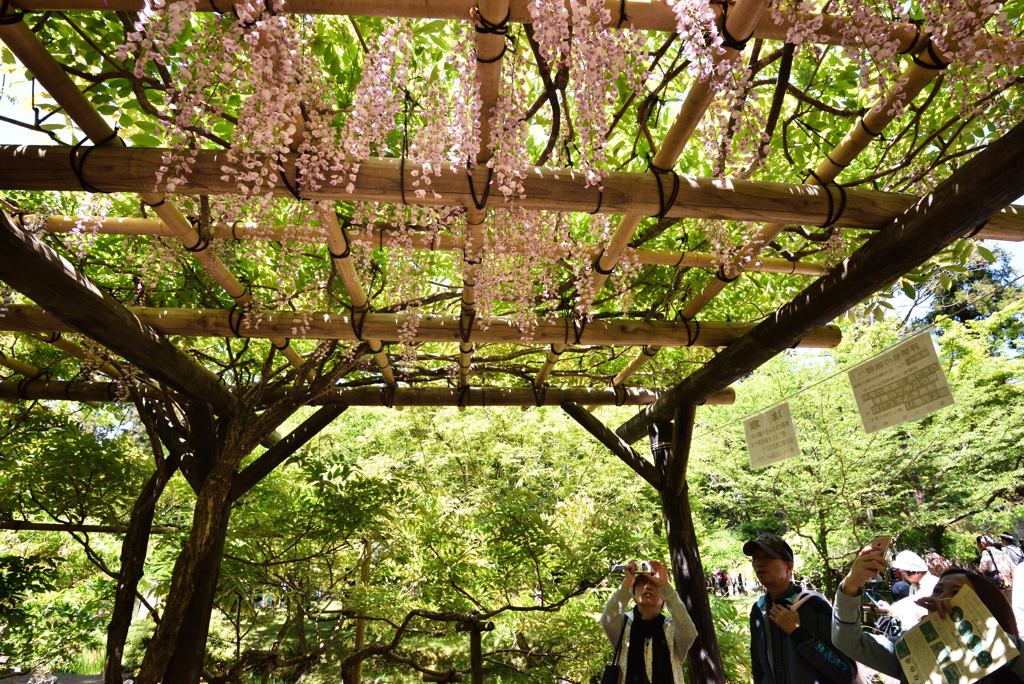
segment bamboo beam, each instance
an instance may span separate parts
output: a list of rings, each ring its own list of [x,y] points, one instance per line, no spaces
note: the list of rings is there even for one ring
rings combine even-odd
[[[232,320],[230,312],[218,309],[134,308],[124,310],[140,324],[162,335],[196,337],[236,337],[263,339],[287,336],[293,339],[323,339],[356,340],[351,315],[326,312],[263,312],[249,325]],[[536,344],[565,343],[568,339],[570,344],[632,346],[643,341],[668,347],[695,347],[714,348],[727,346],[755,327],[752,323],[724,322],[702,322],[698,328],[681,322],[626,320],[592,320],[580,331],[578,343],[572,325],[563,319],[538,321],[529,342]],[[39,306],[11,305],[0,320],[0,330],[23,332],[73,332],[73,325]],[[461,339],[458,316],[419,316],[413,341],[459,343]],[[409,314],[372,313],[361,317],[364,337],[397,342],[400,331],[410,320]],[[476,342],[523,345],[523,336],[517,324],[510,319],[495,316],[488,319],[488,329],[473,331]],[[796,346],[804,348],[836,348],[842,339],[838,326],[826,326],[807,333]]]
[[[557,406],[567,401],[598,406],[630,405],[634,407],[654,403],[659,395],[655,391],[643,388],[613,389],[608,387],[596,388],[575,387],[563,388],[548,387],[535,391],[529,388],[472,387],[465,390],[429,387],[423,388],[386,388],[368,388],[333,390],[318,397],[307,405],[336,405],[374,407],[465,406],[485,407],[508,406],[528,407],[535,406]],[[11,380],[0,380],[0,400],[69,400],[107,402],[114,401],[120,383],[98,382],[66,382],[41,379],[21,383]],[[727,387],[709,397],[706,405],[729,405],[735,402],[735,391]],[[159,391],[149,386],[141,386],[137,389],[142,397],[155,399],[163,397]],[[268,392],[267,402],[283,398],[288,392]]]
[[[981,224],[1007,203],[1024,194],[1024,175],[1016,172],[1024,152],[1024,124],[1018,124],[1008,133],[977,154],[907,212],[870,240],[829,274],[819,279],[736,343],[730,346],[643,411],[620,426],[615,432],[630,444],[640,439],[652,421],[670,418],[678,405],[694,403],[752,371],[784,349],[804,332],[829,321],[933,256],[971,227]]]
[[[59,325],[50,330],[32,329],[24,332],[81,332],[133,363],[154,379],[164,383],[187,396],[208,402],[221,415],[231,412],[238,402],[216,376],[133,315],[117,300],[91,282],[71,264],[31,234],[12,223],[5,214],[0,213],[0,279],[46,309],[48,318]]]
[[[569,400],[559,404],[563,410],[631,468],[658,491],[661,487],[662,478],[654,464],[641,457],[631,446],[623,441],[602,422],[582,406]]]
[[[509,0],[480,0],[473,11],[475,23],[475,48],[477,59],[474,80],[479,92],[480,104],[476,125],[480,133],[480,144],[474,164],[482,168],[492,157],[491,115],[497,106],[506,36],[504,31],[498,33],[488,27],[499,26],[510,11]],[[460,329],[465,331],[460,342],[458,370],[460,388],[468,386],[474,346],[470,339],[476,312],[475,288],[479,278],[486,231],[485,227],[487,211],[478,207],[475,200],[466,206],[466,223],[463,235],[463,285],[460,310]],[[484,206],[489,193],[491,175],[488,171],[483,188],[477,189],[477,195],[484,197]],[[477,177],[470,175],[469,181],[475,189],[479,184]]]
[[[41,333],[32,333],[30,337],[48,344],[56,348],[86,364],[93,364],[95,360],[94,355],[75,343],[61,337],[60,333],[45,334]],[[107,361],[103,361],[95,370],[115,380],[121,380],[122,374]]]
[[[114,149],[124,149],[124,144],[24,22],[20,21],[12,24],[0,24],[0,38],[54,99],[91,140],[98,145],[109,145]],[[173,234],[211,276],[218,282],[237,304],[250,307],[254,301],[250,293],[208,247],[180,210],[161,193],[154,192],[152,185],[137,190],[141,201],[150,206],[171,230]],[[298,369],[305,362],[289,344],[286,338],[274,340],[274,346]]]
[[[0,352],[0,366],[4,366],[16,374],[23,376],[23,380],[18,381],[18,387],[25,385],[34,380],[43,379],[47,379],[48,375],[36,367],[8,356]],[[99,408],[99,403],[95,401],[82,401],[87,405],[93,408]]]
[[[674,185],[675,179],[667,178],[697,126],[713,99],[710,79],[703,81],[693,80],[681,108],[652,162],[653,171],[665,176],[665,181]],[[590,276],[589,292],[596,296],[606,283],[607,279],[619,262],[644,215],[630,213],[622,216],[608,244],[597,258]],[[766,6],[766,0],[738,0],[725,25],[728,34],[737,37],[749,36]],[[534,386],[543,386],[565,349],[565,345],[554,344],[534,380]],[[714,54],[712,60],[715,65],[734,59],[740,52],[729,46],[720,54]],[[589,303],[577,303],[576,308],[583,306],[589,307]]]
[[[476,0],[387,0],[383,2],[371,0],[285,0],[281,13],[419,18],[428,19],[468,20]],[[813,40],[820,44],[842,45],[844,32],[859,29],[851,20],[834,15],[798,12],[794,20],[784,19],[777,25],[770,15],[760,17],[752,37],[785,42],[792,28],[821,20],[821,27],[815,30]],[[676,20],[670,4],[663,0],[628,0],[624,6],[617,0],[606,0],[606,8],[616,20],[609,28],[615,30],[620,10],[624,7],[629,20],[622,28],[671,32],[677,30]],[[10,0],[11,7],[35,12],[50,11],[110,11],[139,12],[147,8],[144,0],[33,0]],[[992,49],[994,62],[1001,63],[1024,54],[1024,46],[1013,42],[1008,50],[1006,41],[998,37],[993,41],[979,41],[978,49]],[[912,24],[892,22],[890,39],[898,41],[898,50],[904,51],[912,47],[919,28]],[[510,21],[514,23],[533,23],[528,7],[530,0],[510,0]],[[215,7],[223,8],[222,3],[200,0],[195,4],[198,12],[213,12]],[[721,7],[712,5],[713,11],[720,15]]]
[[[831,183],[876,137],[868,131],[880,133],[894,119],[898,104],[911,102],[941,70],[920,65],[938,66],[930,52],[923,52],[915,61],[911,61],[897,81],[901,86],[892,86],[851,129],[840,144],[825,156],[813,174],[806,177],[804,184]],[[680,314],[683,318],[692,319],[734,280],[746,271],[744,264],[758,261],[761,253],[786,227],[785,223],[771,222],[761,226],[756,236],[732,259],[722,265],[722,270],[708,282],[699,294],[690,301]],[[613,384],[620,384],[659,352],[657,348],[648,347],[634,357],[630,362],[613,380]],[[931,40],[927,35],[922,42],[926,46]],[[910,47],[920,52],[924,47],[914,46]]]
[[[370,310],[370,303],[355,271],[354,262],[351,255],[350,242],[344,228],[338,221],[337,215],[331,212],[321,210],[321,226],[326,226],[328,250],[342,280],[356,314],[362,314]],[[368,338],[367,342],[372,356],[386,384],[390,386],[395,385],[395,377],[382,341],[378,339]]]
[[[810,225],[820,224],[829,214],[829,196],[821,186],[800,184],[680,176],[680,192],[666,216],[751,221],[774,221]],[[0,190],[76,191],[82,189],[70,164],[70,150],[65,147],[0,145]],[[90,153],[84,172],[85,180],[111,192],[135,192],[152,187],[165,150],[158,148],[96,148]],[[516,203],[524,208],[557,211],[594,211],[598,189],[584,189],[585,180],[572,170],[534,168],[524,182],[526,198]],[[348,201],[400,202],[399,159],[372,158],[362,163],[352,194],[325,181],[320,191],[307,190],[310,200],[341,199]],[[655,215],[660,209],[658,187],[653,174],[613,172],[604,180],[602,213]],[[836,223],[837,227],[879,230],[918,201],[913,195],[848,189],[846,209]],[[234,185],[221,179],[225,153],[200,149],[184,192],[198,194],[231,194],[237,191]],[[432,185],[443,197],[437,201],[430,192],[424,198],[406,197],[410,204],[451,206],[472,203],[465,173],[444,164],[440,177],[432,177]],[[1024,227],[1024,215],[1014,206],[992,217],[989,226]],[[417,166],[406,162],[404,171],[410,185]],[[294,155],[286,155],[286,173],[294,173]],[[275,187],[274,193],[291,197],[286,188]]]
[[[74,231],[81,223],[99,234],[120,235],[167,235],[167,228],[160,219],[50,216],[40,220],[40,230],[52,233],[64,233]],[[304,226],[292,225],[270,226],[212,224],[212,239],[249,239],[263,241],[323,243],[326,239],[319,226]],[[463,244],[457,238],[447,235],[416,232],[396,238],[394,231],[375,227],[369,229],[370,239],[358,239],[348,236],[350,245],[378,245],[382,247],[404,246],[410,242],[413,249],[460,252]],[[683,268],[718,269],[720,259],[714,254],[688,251],[645,249],[636,250],[640,263],[648,265],[662,265]],[[750,265],[747,270],[758,272],[798,275],[822,275],[827,271],[821,262],[806,260],[790,261],[786,259],[768,257]],[[525,245],[513,245],[506,248],[505,254],[525,254]],[[602,250],[595,246],[589,250],[590,258],[596,258]],[[556,258],[567,258],[571,256],[569,250],[556,254]],[[1017,239],[1024,240],[1024,224]],[[37,217],[28,215],[24,218],[30,223]],[[486,235],[484,245],[491,241]],[[332,253],[337,248],[331,246]]]

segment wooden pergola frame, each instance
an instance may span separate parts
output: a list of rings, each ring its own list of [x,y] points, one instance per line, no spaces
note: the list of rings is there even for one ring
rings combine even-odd
[[[590,276],[595,292],[602,288],[645,215],[762,222],[756,238],[733,260],[719,264],[713,255],[666,250],[639,250],[641,263],[712,269],[720,272],[682,312],[683,321],[591,321],[570,339],[570,321],[541,323],[527,342],[509,321],[492,320],[490,330],[474,330],[471,341],[459,330],[476,317],[475,283],[489,245],[486,233],[487,209],[475,206],[473,177],[447,167],[431,184],[442,198],[410,198],[409,204],[466,206],[468,229],[463,240],[422,232],[414,236],[414,248],[463,252],[464,271],[460,315],[421,320],[417,339],[459,344],[458,388],[398,388],[385,347],[405,322],[396,314],[374,314],[349,250],[350,238],[334,213],[321,212],[317,226],[213,226],[214,237],[326,243],[355,310],[347,315],[266,312],[258,328],[239,330],[229,312],[127,309],[24,227],[5,216],[0,220],[0,278],[40,305],[11,307],[0,321],[0,329],[32,334],[83,360],[89,353],[55,333],[80,332],[143,370],[153,382],[130,390],[140,408],[173,393],[222,418],[235,412],[245,388],[231,388],[171,342],[167,336],[263,337],[312,383],[314,366],[294,349],[289,338],[358,340],[375,361],[383,387],[286,392],[264,397],[262,407],[279,402],[323,406],[289,436],[267,435],[268,451],[244,470],[219,472],[217,458],[178,466],[195,489],[215,479],[222,487],[204,521],[226,526],[228,506],[349,406],[536,406],[557,404],[660,493],[676,582],[700,634],[688,659],[694,681],[724,682],[687,495],[686,470],[696,405],[732,403],[730,384],[788,347],[838,345],[838,331],[827,323],[962,237],[1024,240],[1024,212],[1008,204],[1024,193],[1024,176],[1007,172],[1024,153],[1024,128],[1020,125],[982,151],[925,197],[850,189],[836,227],[871,231],[872,237],[850,257],[828,272],[822,263],[762,257],[763,247],[790,224],[816,224],[832,214],[828,185],[890,122],[895,101],[910,102],[937,75],[941,56],[923,52],[931,40],[910,23],[892,25],[901,52],[922,56],[906,68],[904,88],[886,94],[802,184],[682,177],[678,196],[665,208],[653,174],[610,173],[600,194],[571,170],[536,168],[525,179],[524,208],[621,215],[610,244],[588,246],[596,267]],[[159,219],[109,218],[90,224],[104,234],[174,236],[239,307],[256,304],[251,293],[206,244],[154,177],[163,151],[121,147],[112,130],[23,21],[0,26],[1,39],[96,145],[85,168],[76,174],[67,148],[0,146],[0,190],[81,191],[81,179],[107,192],[135,192]],[[463,20],[509,16],[512,22],[530,23],[526,0],[327,0],[286,0],[283,12]],[[760,325],[704,321],[693,336],[688,322],[744,270],[821,277]],[[605,389],[547,387],[547,378],[569,344],[636,346],[641,336],[645,349]],[[470,388],[469,373],[477,342],[551,344],[531,388]],[[62,382],[48,379],[27,363],[4,357],[0,363],[26,379],[0,381],[0,398],[110,402],[122,388],[115,382]],[[722,352],[667,393],[621,387],[628,377],[665,346],[725,347]],[[310,200],[358,200],[398,203],[416,168],[393,158],[363,161],[352,194],[329,185],[307,193]],[[712,99],[711,90],[694,86],[653,161],[654,167],[673,168]],[[178,635],[158,633],[163,649],[142,667],[141,684],[197,680],[196,645],[173,649]],[[764,17],[764,0],[738,0],[727,18],[729,34],[784,41],[789,26]],[[480,31],[475,42],[480,61],[475,74],[485,113],[497,102],[504,36]],[[674,31],[675,19],[668,3],[607,1],[613,18],[624,13],[636,29]],[[234,193],[234,186],[221,179],[222,153],[203,150],[195,162],[185,194]],[[10,5],[26,11],[137,11],[142,0],[15,0]],[[635,405],[646,407],[613,432],[582,406]],[[83,218],[19,216],[52,233],[67,232]],[[201,571],[216,578],[215,538],[197,538]],[[826,16],[818,36],[827,44],[840,44],[844,19]],[[655,425],[654,465],[630,447]],[[491,131],[484,115],[477,165],[488,162]],[[189,606],[208,599],[211,589],[199,582]],[[389,231],[378,228],[371,236],[383,247],[392,244]],[[1004,43],[988,45],[996,62],[1008,58]],[[131,526],[132,539],[146,539],[151,529]],[[116,382],[121,373],[108,363],[99,369]],[[284,161],[284,174],[295,174],[294,154]],[[156,432],[172,434],[157,412]],[[217,9],[209,0],[199,0],[200,12]],[[737,51],[731,47],[715,59],[732,59]],[[312,321],[294,334],[296,318]]]

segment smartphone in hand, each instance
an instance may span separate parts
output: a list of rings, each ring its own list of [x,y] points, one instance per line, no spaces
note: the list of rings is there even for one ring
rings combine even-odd
[[[870,546],[884,558],[893,538],[889,535],[878,535],[870,542]]]

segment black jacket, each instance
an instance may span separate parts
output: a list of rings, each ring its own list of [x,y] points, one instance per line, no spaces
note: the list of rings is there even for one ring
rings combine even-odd
[[[852,684],[856,678],[856,664],[832,645],[831,638],[832,609],[828,602],[820,596],[814,596],[797,608],[801,624],[789,635],[767,618],[773,604],[767,593],[753,605],[750,616],[752,673],[754,684]],[[798,585],[793,584],[780,598],[778,604],[790,605],[800,592]]]

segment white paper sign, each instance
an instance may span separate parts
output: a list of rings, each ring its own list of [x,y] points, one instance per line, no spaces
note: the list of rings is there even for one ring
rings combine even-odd
[[[870,433],[916,419],[953,404],[954,400],[934,347],[930,334],[926,332],[909,339],[883,354],[850,370],[848,374],[865,432]]]
[[[744,429],[751,468],[762,468],[776,462],[799,456],[800,451],[788,401],[744,420]]]

